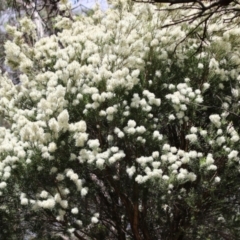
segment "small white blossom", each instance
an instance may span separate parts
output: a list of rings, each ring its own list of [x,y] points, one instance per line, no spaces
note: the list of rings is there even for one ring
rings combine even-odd
[[[234,142],[238,142],[239,140],[239,136],[236,134],[235,134],[231,137],[231,141]]]
[[[203,90],[207,90],[210,86],[210,84],[208,83],[204,83],[203,86]]]
[[[54,142],[50,142],[52,143],[49,143],[48,150],[50,152],[55,152],[57,148],[56,144]]]
[[[136,122],[133,120],[129,120],[128,123],[128,127],[130,128],[134,128],[136,126]]]
[[[87,196],[88,190],[87,188],[83,188],[82,190],[81,188],[81,195],[83,198],[86,194]]]
[[[193,133],[197,133],[198,129],[195,127],[191,127],[190,132]]]
[[[201,136],[205,137],[207,135],[207,131],[205,130],[201,130],[200,133]]]
[[[217,177],[214,178],[215,183],[219,183],[221,180],[221,178],[217,176]]]
[[[99,221],[97,217],[92,217],[91,220],[91,222],[95,224],[99,222],[97,221]]]
[[[95,140],[90,140],[86,143],[88,144],[90,148],[95,149],[99,147],[100,145],[99,140],[97,139],[93,139]]]
[[[5,182],[1,182],[0,185],[0,189],[2,189],[6,187],[7,185],[7,183]]]
[[[45,190],[41,192],[40,195],[41,198],[47,198],[48,194],[48,192],[46,192]]]
[[[170,149],[170,145],[168,144],[164,144],[162,148],[163,151],[169,151]]]
[[[28,205],[28,199],[26,198],[21,198],[21,205]]]
[[[188,176],[189,180],[193,182],[194,181],[197,179],[197,176],[193,173],[192,172],[188,174]]]
[[[199,69],[203,69],[204,65],[202,63],[198,63],[198,67]]]
[[[231,151],[228,155],[228,159],[235,159],[238,155],[238,151],[235,150]]]
[[[73,214],[78,214],[78,208],[76,207],[72,209],[71,212]]]
[[[141,127],[137,127],[136,130],[139,134],[144,134],[142,133],[146,132],[146,128],[143,126],[139,126]]]
[[[127,170],[126,170],[129,176],[130,177],[134,176],[133,175],[136,171],[136,170],[135,166],[131,166],[133,167],[127,168]]]
[[[212,164],[208,166],[207,170],[216,170],[217,168],[217,166]]]
[[[212,116],[211,114],[209,118],[210,120],[215,126],[219,128],[221,125],[221,117],[217,114],[213,114]]]
[[[169,180],[169,176],[165,175],[164,176],[163,174],[162,179],[166,181]]]
[[[186,139],[188,139],[191,143],[195,143],[197,140],[198,139],[196,134],[193,133],[193,134],[186,135]]]

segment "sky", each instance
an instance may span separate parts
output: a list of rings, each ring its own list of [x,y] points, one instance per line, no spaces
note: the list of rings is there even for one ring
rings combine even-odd
[[[72,6],[72,11],[74,14],[78,14],[86,12],[92,9],[97,4],[99,4],[101,9],[101,10],[106,11],[106,10],[108,7],[108,5],[107,0],[68,0],[71,2]]]

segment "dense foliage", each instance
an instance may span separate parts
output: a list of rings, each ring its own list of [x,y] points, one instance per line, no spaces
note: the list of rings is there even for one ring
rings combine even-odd
[[[105,14],[96,9],[91,16],[81,16],[70,18],[58,17],[55,26],[56,34],[38,40],[34,24],[27,18],[21,19],[19,28],[9,27],[8,31],[14,40],[5,42],[6,64],[20,72],[20,84],[14,85],[7,75],[1,75],[0,102],[0,111],[8,125],[0,128],[0,225],[0,239],[21,239],[30,232],[37,239],[55,239],[67,236],[71,239],[134,239],[138,240],[223,239],[236,239],[240,236],[239,221],[239,90],[239,38],[240,32],[238,28],[227,28],[219,18],[213,19],[209,26],[210,33],[204,43],[195,35],[188,34],[198,23],[180,25],[162,29],[161,26],[171,21],[171,14],[155,11],[151,5],[133,4],[122,1],[114,4]]]

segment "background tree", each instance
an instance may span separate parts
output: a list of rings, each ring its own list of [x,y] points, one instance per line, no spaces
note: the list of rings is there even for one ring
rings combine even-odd
[[[135,0],[133,1],[145,4],[153,4],[156,8],[157,11],[167,11],[172,16],[171,20],[162,27],[166,27],[177,24],[187,22],[185,23],[192,24],[195,20],[199,20],[197,25],[193,24],[195,26],[189,34],[196,34],[202,41],[199,48],[201,48],[203,43],[207,37],[211,33],[208,30],[208,26],[210,23],[211,19],[216,19],[212,21],[216,21],[219,17],[222,21],[223,29],[227,26],[230,28],[231,23],[233,28],[234,27],[239,24],[239,15],[240,5],[239,1],[231,0],[216,0],[212,1],[194,0],[151,0],[147,1]],[[199,28],[204,30],[199,33]],[[184,41],[185,39],[180,40]]]
[[[21,229],[35,233],[37,239],[63,238],[78,239],[164,239],[168,240],[195,239],[236,239],[240,236],[239,229],[239,132],[239,32],[237,28],[226,29],[223,35],[220,17],[209,21],[209,34],[204,45],[199,49],[200,38],[190,33],[199,23],[201,19],[189,25],[184,22],[177,26],[162,27],[172,20],[171,14],[155,10],[151,5],[134,4],[119,0],[106,14],[96,9],[91,16],[58,17],[55,26],[60,32],[38,40],[34,24],[27,18],[22,19],[18,28],[10,26],[9,31],[13,40],[5,43],[6,62],[10,67],[19,71],[21,84],[15,87],[5,74],[1,76],[0,100],[0,111],[10,126],[0,128],[0,190],[0,216],[19,216],[23,219]],[[10,220],[9,225],[14,226],[14,222]],[[189,35],[184,42],[180,40]],[[17,231],[11,233],[18,235]]]

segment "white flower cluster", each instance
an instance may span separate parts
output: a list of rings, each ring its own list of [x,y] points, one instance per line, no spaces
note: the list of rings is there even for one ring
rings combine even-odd
[[[135,121],[136,120],[129,120],[126,127],[123,128],[125,129],[123,129],[126,134],[131,135],[137,134],[138,135],[142,135],[147,131],[145,127],[141,125],[142,126],[135,126],[137,125]],[[138,137],[137,140],[143,143],[145,143],[146,140],[142,137]],[[116,133],[118,134],[121,132]]]
[[[217,176],[216,172],[221,166],[220,161],[237,165],[239,161],[239,127],[234,118],[238,113],[239,106],[237,93],[240,78],[236,71],[225,70],[229,54],[214,53],[214,44],[210,40],[207,52],[188,58],[196,50],[197,40],[190,37],[176,49],[176,59],[169,57],[175,49],[177,43],[187,35],[186,26],[174,26],[162,29],[161,25],[170,22],[171,18],[149,6],[136,4],[133,8],[129,8],[127,1],[122,1],[122,8],[110,9],[104,17],[98,9],[90,16],[81,16],[70,18],[59,18],[56,26],[59,30],[58,34],[43,38],[29,46],[23,41],[18,41],[22,32],[12,29],[14,41],[6,43],[6,63],[20,70],[20,85],[15,87],[6,76],[1,76],[0,101],[0,112],[8,122],[8,126],[0,128],[0,194],[3,195],[8,189],[16,187],[12,182],[18,182],[18,192],[21,205],[37,210],[51,209],[57,221],[66,221],[73,218],[74,225],[66,223],[70,232],[74,232],[75,224],[89,232],[90,226],[101,221],[99,214],[93,212],[94,206],[89,212],[88,226],[83,226],[85,221],[77,218],[82,211],[83,202],[87,199],[86,195],[92,197],[98,189],[105,189],[111,182],[104,183],[104,176],[116,183],[127,176],[128,180],[142,184],[151,182],[170,194],[175,187],[188,182],[208,182],[210,174],[215,187],[221,180],[222,176]],[[34,27],[25,19],[22,23],[22,31]],[[183,73],[179,73],[185,63],[192,65]],[[202,74],[207,65],[210,74],[202,79]],[[39,187],[34,188],[26,183],[31,181],[39,183]],[[230,78],[234,88],[223,88]],[[234,62],[240,62],[237,51],[230,47],[236,56]],[[219,95],[220,104],[211,97]],[[235,33],[230,30],[223,38]],[[90,189],[91,184],[97,184],[94,190]],[[201,179],[196,175],[201,171]],[[60,8],[65,9],[63,2]],[[207,106],[213,103],[217,106]],[[111,192],[116,190],[111,186]],[[22,175],[16,174],[20,170]]]
[[[132,101],[130,106],[133,108],[140,108],[144,111],[149,112],[152,110],[152,105],[159,106],[160,106],[161,102],[160,98],[156,98],[155,95],[147,90],[144,90],[142,94],[146,97],[141,99],[139,95],[137,93],[133,95]]]
[[[188,105],[195,104],[199,104],[203,102],[203,98],[199,89],[193,90],[191,86],[190,88],[187,83],[190,79],[185,79],[186,82],[177,84],[178,85],[169,84],[168,88],[171,90],[177,89],[177,91],[176,91],[171,94],[167,94],[166,97],[169,101],[170,100],[173,105],[174,110],[176,111],[176,115],[178,119],[184,119],[182,118],[188,119],[187,115],[186,113],[188,109]],[[176,118],[172,114],[168,116],[170,120],[174,120]]]
[[[212,114],[214,115],[210,115],[209,118],[212,123],[218,128],[221,126],[221,117],[217,114]]]

